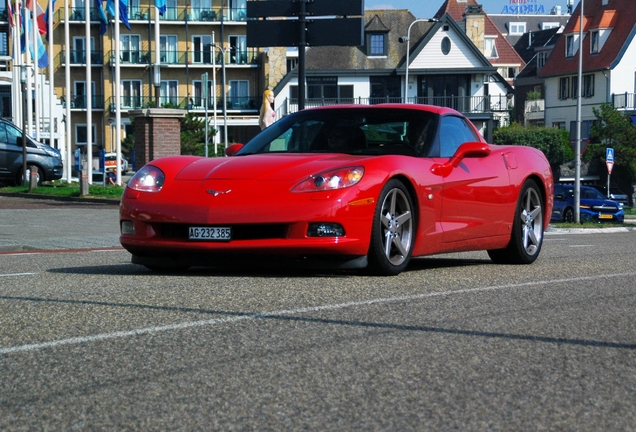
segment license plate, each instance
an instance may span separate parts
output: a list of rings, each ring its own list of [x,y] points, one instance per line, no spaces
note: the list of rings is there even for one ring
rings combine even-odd
[[[600,214],[599,217],[601,219],[613,219],[613,216],[612,215],[604,214]]]
[[[189,240],[212,241],[227,241],[231,240],[231,227],[189,227]]]

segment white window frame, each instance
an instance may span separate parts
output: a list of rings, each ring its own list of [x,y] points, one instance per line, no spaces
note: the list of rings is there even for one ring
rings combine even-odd
[[[160,37],[160,62],[163,63],[173,64],[178,63],[178,36],[173,34],[161,34]]]
[[[159,97],[160,101],[160,105],[167,103],[172,103],[178,107],[179,105],[179,80],[162,80],[160,86],[160,93]]]
[[[77,145],[87,145],[87,141],[80,141],[79,138],[79,129],[85,129],[84,136],[88,135],[87,134],[86,127],[87,127],[86,123],[76,123],[75,126],[75,140]],[[97,139],[96,137],[97,133],[96,124],[92,122],[92,135],[91,137],[92,141],[92,145],[96,145],[97,143]]]
[[[508,23],[509,35],[522,35],[526,33],[527,23],[525,22],[510,22]]]
[[[496,38],[494,37],[485,37],[484,40],[484,54],[486,58],[498,58],[498,53],[496,45]]]

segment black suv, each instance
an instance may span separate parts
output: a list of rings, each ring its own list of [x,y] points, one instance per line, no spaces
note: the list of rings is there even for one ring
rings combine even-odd
[[[21,184],[23,177],[23,146],[22,148],[23,136],[22,131],[12,123],[8,121],[0,119],[0,182],[7,182]],[[62,178],[63,174],[63,166],[60,151],[45,144],[40,143],[27,136],[27,179],[30,175],[30,167],[35,166],[39,184],[43,181],[48,181]]]

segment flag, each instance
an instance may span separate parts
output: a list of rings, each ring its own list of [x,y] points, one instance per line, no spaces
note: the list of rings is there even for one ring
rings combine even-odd
[[[10,0],[7,3],[7,7],[8,21],[10,25],[10,27],[14,27],[15,26],[14,19],[13,7]]]
[[[127,7],[123,0],[119,0],[119,11],[120,19],[124,24],[128,30],[132,30],[129,23],[128,16]],[[113,17],[115,17],[114,0],[107,0],[107,12]]]
[[[26,51],[26,40],[25,23],[25,19],[24,14],[19,15],[20,21],[19,26],[20,40],[21,52],[23,55]]]
[[[50,36],[48,32],[49,28],[48,24],[49,22],[49,8],[47,3],[47,8],[46,8],[43,20],[45,24],[46,40],[48,41]],[[54,12],[55,8],[55,2],[56,0],[49,0],[50,3],[52,1],[52,8],[51,8]]]
[[[40,35],[37,35],[37,54],[38,58],[37,59],[38,67],[41,68],[46,68],[48,65],[49,61],[47,52],[43,43]]]
[[[99,19],[101,25],[100,30],[100,35],[104,35],[105,34],[107,30],[108,20],[103,9],[102,4],[103,4],[102,0],[95,0],[95,7],[97,11]]]
[[[155,6],[156,6],[158,10],[160,15],[163,16],[165,13],[167,9],[166,0],[155,0]]]
[[[44,34],[48,33],[46,29],[47,25],[45,21],[45,14],[38,2],[36,5],[37,18],[38,30],[40,34]]]

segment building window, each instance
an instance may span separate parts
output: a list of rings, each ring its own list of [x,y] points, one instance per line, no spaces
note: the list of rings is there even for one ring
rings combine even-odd
[[[573,57],[576,52],[575,46],[574,45],[575,39],[574,35],[568,35],[566,38],[566,57]]]
[[[527,32],[526,31],[526,22],[510,22],[508,25],[510,35],[522,35]]]
[[[75,127],[76,145],[87,145],[87,129],[86,124],[76,124]],[[96,136],[97,134],[96,129],[96,125],[92,123],[92,135],[91,140],[93,145],[96,145]]]
[[[570,86],[569,81],[569,77],[562,77],[561,79],[560,77],[559,88],[559,99],[563,100],[569,98],[569,88]]]
[[[593,97],[594,95],[594,76],[593,74],[583,75],[583,97]]]
[[[179,108],[179,103],[178,92],[179,82],[176,80],[162,80],[160,84],[160,103],[162,106],[166,105],[170,105],[175,108]]]
[[[142,108],[142,80],[122,80],[121,83],[122,89],[122,93],[121,108],[133,109]]]
[[[590,52],[593,54],[597,53],[600,51],[600,47],[599,40],[600,36],[599,31],[594,31],[592,32],[591,33],[591,47]]]
[[[542,30],[546,30],[560,27],[560,23],[558,22],[543,22],[539,25]]]
[[[570,78],[571,84],[571,88],[570,97],[573,98],[577,98],[578,96],[578,78],[576,77],[572,77]]]
[[[387,56],[386,39],[386,34],[381,34],[376,33],[367,35],[368,55],[371,56]]]
[[[496,39],[494,38],[488,38],[488,37],[484,39],[485,46],[484,49],[484,53],[485,57],[490,58],[498,58],[498,54],[496,46]]]
[[[544,67],[546,62],[547,57],[547,53],[544,51],[537,53],[537,68],[540,69]]]
[[[397,76],[372,76],[368,79],[370,80],[371,100],[372,99],[371,103],[394,102],[401,97],[401,79]]]
[[[307,99],[320,100],[324,103],[339,102],[353,103],[353,85],[338,85],[338,77],[308,77],[307,80],[307,92],[306,90]],[[298,85],[294,85],[290,87],[290,99],[298,99]]]
[[[249,81],[245,80],[230,80],[229,83],[230,87],[229,98],[229,104],[232,109],[245,109],[249,108]]]

